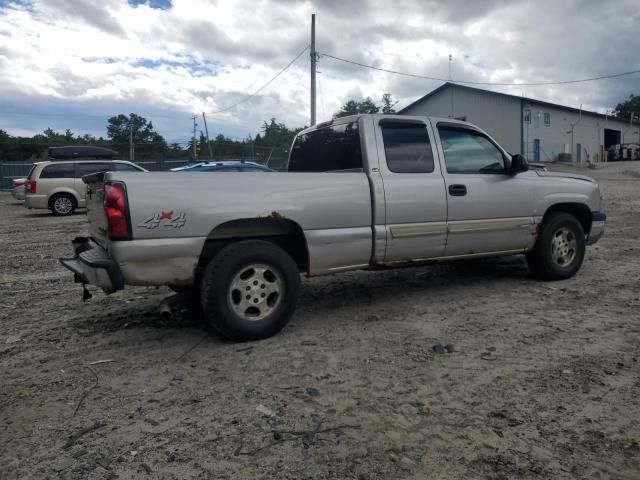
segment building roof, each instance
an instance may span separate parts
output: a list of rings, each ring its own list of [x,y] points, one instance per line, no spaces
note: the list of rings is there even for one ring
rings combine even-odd
[[[515,99],[519,101],[532,102],[542,105],[577,113],[580,112],[580,109],[527,97],[508,94],[500,92],[462,85],[451,82],[445,82],[445,83],[413,102],[398,111],[397,113],[402,114],[410,108],[448,88],[453,87],[474,92],[479,92],[492,94],[497,96]],[[627,122],[630,120],[619,117],[586,110],[581,110],[583,114],[588,114],[620,121]],[[640,122],[634,121],[633,124],[637,124]]]

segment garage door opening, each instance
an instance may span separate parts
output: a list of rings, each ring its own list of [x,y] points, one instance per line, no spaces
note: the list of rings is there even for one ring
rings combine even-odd
[[[617,145],[621,143],[621,131],[617,130],[608,129],[604,129],[604,147],[606,151],[609,147],[613,145]]]

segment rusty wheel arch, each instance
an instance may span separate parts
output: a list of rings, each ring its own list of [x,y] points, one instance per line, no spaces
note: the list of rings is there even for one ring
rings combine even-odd
[[[196,273],[197,277],[215,255],[228,244],[237,241],[251,239],[257,239],[271,242],[277,245],[291,256],[302,273],[307,273],[309,269],[309,256],[306,238],[302,229],[295,221],[286,218],[277,212],[273,212],[265,217],[257,217],[241,219],[237,219],[222,223],[211,230],[208,235],[200,255]]]

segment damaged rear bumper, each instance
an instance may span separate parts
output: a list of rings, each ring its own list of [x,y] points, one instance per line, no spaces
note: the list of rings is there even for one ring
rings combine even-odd
[[[72,258],[60,258],[60,263],[73,272],[75,281],[79,283],[95,285],[104,289],[108,294],[124,288],[124,279],[121,271],[117,263],[109,256],[107,251],[97,244],[84,237],[78,237],[72,241],[75,256]]]

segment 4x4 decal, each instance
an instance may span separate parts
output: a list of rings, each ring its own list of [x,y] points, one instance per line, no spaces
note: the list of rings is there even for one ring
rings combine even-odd
[[[173,211],[160,211],[147,218],[135,226],[141,228],[154,229],[160,226],[178,228],[180,228],[186,224],[186,215],[184,212],[180,212],[175,216]]]

